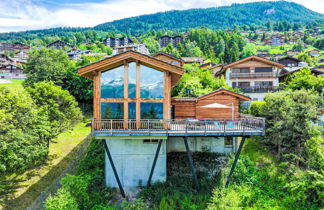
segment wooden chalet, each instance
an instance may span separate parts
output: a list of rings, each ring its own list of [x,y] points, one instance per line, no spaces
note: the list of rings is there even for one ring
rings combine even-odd
[[[63,47],[67,47],[72,48],[73,46],[60,40],[56,40],[58,41],[55,41],[51,43],[46,47],[48,48],[63,49],[65,48]]]
[[[236,162],[241,151],[246,136],[257,135],[264,135],[265,129],[265,119],[248,116],[240,116],[239,111],[239,103],[250,99],[249,97],[223,89],[218,90],[197,98],[171,98],[171,90],[176,85],[183,73],[182,65],[174,65],[172,61],[182,61],[162,53],[151,56],[133,51],[126,51],[80,68],[76,72],[81,76],[93,80],[94,85],[92,135],[97,139],[102,139],[106,154],[106,184],[111,187],[118,187],[122,195],[126,196],[125,190],[143,185],[150,186],[151,182],[166,181],[166,153],[176,151],[186,151],[192,171],[196,189],[200,189],[192,158],[189,145],[199,145],[191,150],[200,151],[207,146],[213,152],[236,152]],[[234,145],[238,137],[243,137],[238,148]],[[225,138],[231,142],[231,151],[225,145]],[[234,170],[234,164],[228,178],[227,186]],[[184,143],[179,146],[179,140]]]

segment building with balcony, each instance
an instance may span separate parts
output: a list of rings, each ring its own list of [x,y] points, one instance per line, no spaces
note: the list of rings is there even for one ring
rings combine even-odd
[[[175,47],[177,46],[180,41],[181,43],[182,37],[180,36],[175,36],[173,37],[165,35],[165,36],[160,37],[158,41],[161,47],[165,47],[169,44],[171,44]]]
[[[122,195],[140,186],[150,186],[151,182],[165,181],[167,177],[166,165],[168,152],[186,152],[197,190],[199,186],[196,171],[191,155],[191,151],[203,151],[207,150],[220,153],[237,152],[236,158],[238,158],[246,136],[259,135],[264,135],[265,119],[240,115],[239,110],[239,102],[251,99],[247,96],[223,89],[218,90],[197,98],[171,98],[171,91],[183,74],[183,68],[179,65],[172,64],[169,56],[151,56],[133,51],[127,51],[90,64],[78,69],[78,74],[94,81],[92,135],[97,141],[102,140],[105,148],[106,185],[113,187],[118,187]]]
[[[224,75],[227,83],[231,87],[236,88],[236,87],[248,95],[254,100],[263,100],[265,93],[282,89],[279,85],[279,81],[278,76],[280,70],[285,67],[284,65],[261,57],[255,56],[251,56],[226,65],[215,75],[217,76]]]

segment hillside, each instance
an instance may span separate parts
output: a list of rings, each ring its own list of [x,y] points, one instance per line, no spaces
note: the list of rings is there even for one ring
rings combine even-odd
[[[90,30],[103,31],[110,31],[120,33],[120,32],[132,35],[138,35],[153,30],[169,29],[182,31],[186,31],[190,28],[203,27],[207,27],[211,29],[223,29],[232,28],[235,24],[239,26],[242,25],[261,25],[265,24],[269,21],[273,22],[280,21],[287,21],[293,23],[305,23],[317,21],[324,23],[324,14],[317,13],[308,9],[301,5],[291,2],[279,1],[277,2],[259,2],[240,4],[235,4],[228,6],[201,9],[177,10],[145,15],[118,20],[101,24],[91,28],[57,28],[19,32],[5,33],[0,33],[0,40],[16,39],[18,40],[39,38],[45,36],[63,36],[68,35],[74,32]]]
[[[324,21],[324,14],[314,12],[298,4],[290,2],[281,1],[277,2],[259,2],[240,4],[234,4],[230,6],[217,7],[204,9],[194,9],[178,11],[171,11],[147,15],[145,15],[119,20],[98,25],[93,29],[107,31],[116,31],[131,34],[137,34],[152,30],[169,29],[177,29],[183,31],[190,28],[201,27],[207,27],[213,29],[221,29],[232,28],[234,24],[239,25],[250,25],[254,24],[259,25],[264,24],[269,21],[308,22],[316,20],[320,20]]]

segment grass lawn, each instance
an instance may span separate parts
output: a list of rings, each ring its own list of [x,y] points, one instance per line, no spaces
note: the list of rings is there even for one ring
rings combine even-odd
[[[51,142],[49,150],[49,159],[44,165],[33,168],[21,174],[17,173],[10,174],[0,177],[0,209],[26,209],[40,194],[43,191],[69,166],[70,161],[76,158],[80,147],[81,147],[89,135],[90,133],[90,127],[86,127],[86,123],[80,123],[75,126],[73,130],[64,132]],[[16,85],[19,86],[20,85],[17,81]]]
[[[22,82],[23,84],[24,79],[4,79],[10,81],[10,83],[0,83],[0,87],[3,86],[14,89],[23,89]]]

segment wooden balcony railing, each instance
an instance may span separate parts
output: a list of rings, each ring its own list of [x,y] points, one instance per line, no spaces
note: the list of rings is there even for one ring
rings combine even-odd
[[[206,120],[186,119],[158,120],[149,120],[145,119],[139,120],[129,120],[107,119],[99,120],[95,118],[92,122],[92,136],[137,136],[135,135],[143,136],[157,136],[161,135],[166,136],[196,136],[219,135],[265,135],[265,120],[261,118],[248,117],[250,118],[240,118],[233,121],[229,119],[210,119]]]
[[[257,72],[259,73],[231,73],[230,75],[231,79],[240,78],[271,78],[276,77],[276,73],[274,72],[265,72],[261,73]]]

